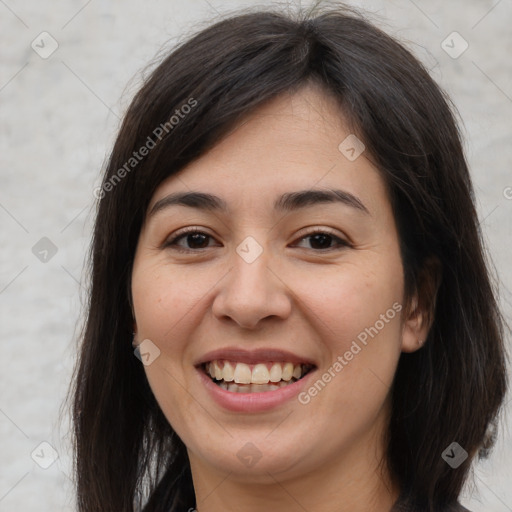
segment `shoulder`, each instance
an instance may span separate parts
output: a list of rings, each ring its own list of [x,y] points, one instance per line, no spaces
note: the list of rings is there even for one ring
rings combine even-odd
[[[444,508],[438,512],[471,512],[471,511],[463,506],[459,503],[458,502],[453,505],[447,508]]]
[[[459,503],[458,502],[453,505],[447,508],[444,508],[438,512],[471,512],[471,511],[463,506]]]
[[[443,507],[442,510],[440,509],[436,512],[472,512],[463,506],[459,502],[447,507]],[[392,508],[391,512],[413,512],[413,509],[408,506],[404,503],[396,503],[394,507]]]
[[[463,506],[459,503],[457,502],[446,510],[446,512],[471,512],[471,511]]]

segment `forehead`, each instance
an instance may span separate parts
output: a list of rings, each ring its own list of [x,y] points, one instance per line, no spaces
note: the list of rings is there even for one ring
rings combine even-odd
[[[265,203],[272,207],[277,197],[291,191],[323,188],[342,189],[371,205],[387,200],[384,184],[379,173],[363,152],[358,158],[349,159],[343,149],[346,141],[352,142],[356,136],[349,129],[339,106],[334,98],[316,85],[309,85],[293,94],[286,93],[259,107],[244,119],[211,150],[160,184],[151,201],[148,211],[160,200],[170,193],[202,190],[223,198],[231,205],[246,206]]]

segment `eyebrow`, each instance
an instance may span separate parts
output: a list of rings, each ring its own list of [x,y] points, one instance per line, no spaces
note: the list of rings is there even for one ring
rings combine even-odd
[[[337,189],[312,189],[285,193],[278,198],[274,204],[274,209],[278,211],[288,212],[308,207],[319,204],[334,203],[340,203],[366,214],[371,215],[369,211],[361,201],[360,199],[349,192]],[[177,205],[200,209],[207,211],[215,211],[227,213],[229,209],[227,203],[219,197],[208,193],[198,192],[177,192],[168,195],[156,202],[149,213],[149,218],[158,212],[170,207]]]

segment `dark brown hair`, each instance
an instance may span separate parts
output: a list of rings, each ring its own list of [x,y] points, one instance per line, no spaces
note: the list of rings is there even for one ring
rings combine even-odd
[[[141,362],[134,355],[131,343],[133,321],[130,280],[136,245],[149,201],[159,184],[213,147],[252,110],[283,93],[293,93],[311,80],[337,99],[353,131],[366,144],[366,153],[379,169],[386,184],[398,228],[404,272],[406,305],[418,289],[421,308],[430,315],[432,326],[424,347],[414,353],[401,355],[392,390],[392,413],[388,433],[387,465],[401,487],[400,504],[415,511],[439,511],[456,503],[477,451],[485,454],[494,442],[493,431],[506,389],[504,323],[497,304],[484,252],[471,181],[451,103],[411,52],[359,14],[337,4],[294,14],[275,9],[240,12],[221,19],[176,47],[148,76],[127,111],[104,174],[90,256],[91,284],[80,352],[72,384],[76,486],[78,511],[180,511],[196,506],[186,448],[163,415],[148,384]],[[440,455],[454,440],[470,454],[461,466],[453,470]],[[136,163],[126,164],[142,146],[152,148]]]

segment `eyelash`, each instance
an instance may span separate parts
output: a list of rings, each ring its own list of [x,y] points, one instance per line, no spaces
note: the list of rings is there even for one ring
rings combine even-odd
[[[189,227],[179,232],[170,240],[164,243],[164,248],[171,248],[171,249],[181,253],[202,252],[209,247],[198,249],[186,249],[180,248],[176,244],[177,241],[191,234],[201,234],[207,236],[205,237],[213,238],[212,236],[194,227]],[[330,236],[338,245],[338,247],[333,247],[325,249],[310,249],[316,252],[328,252],[346,247],[351,247],[351,244],[337,236],[332,232],[325,228],[316,228],[301,237],[298,241],[301,241],[306,238],[311,237],[317,234],[322,234]]]

